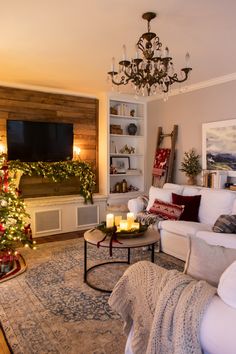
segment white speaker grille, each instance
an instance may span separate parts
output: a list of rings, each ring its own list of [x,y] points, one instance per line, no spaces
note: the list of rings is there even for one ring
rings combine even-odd
[[[95,204],[91,206],[77,208],[77,224],[78,228],[80,226],[97,224],[99,221],[98,212],[98,208]]]
[[[51,231],[61,230],[61,210],[57,209],[58,210],[51,210],[36,212],[35,215],[35,232],[37,233]]]

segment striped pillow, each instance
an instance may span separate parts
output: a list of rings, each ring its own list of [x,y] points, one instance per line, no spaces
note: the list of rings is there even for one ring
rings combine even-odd
[[[236,215],[220,215],[216,221],[213,227],[213,231],[219,233],[236,233]]]
[[[179,205],[163,201],[158,199],[155,199],[153,206],[149,209],[149,212],[153,214],[155,214],[162,217],[164,219],[174,220],[178,220],[183,212],[184,210],[184,205]]]

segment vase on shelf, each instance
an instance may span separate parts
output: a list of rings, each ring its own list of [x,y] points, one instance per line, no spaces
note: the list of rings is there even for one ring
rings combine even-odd
[[[137,127],[134,123],[130,123],[128,126],[127,131],[128,129],[128,134],[131,135],[135,135],[137,131]]]

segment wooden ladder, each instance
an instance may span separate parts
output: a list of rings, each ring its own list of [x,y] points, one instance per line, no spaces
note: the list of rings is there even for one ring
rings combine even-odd
[[[174,168],[173,170],[174,165],[175,153],[175,146],[177,138],[178,130],[178,125],[174,125],[173,128],[172,132],[168,134],[164,134],[162,128],[163,127],[158,127],[157,140],[156,148],[156,152],[160,149],[163,142],[164,138],[169,137],[171,138],[170,150],[170,154],[168,159],[167,164],[164,175],[160,177],[156,177],[156,176],[152,174],[152,185],[155,186],[162,187],[164,183],[169,182],[169,183],[173,182],[173,174]]]

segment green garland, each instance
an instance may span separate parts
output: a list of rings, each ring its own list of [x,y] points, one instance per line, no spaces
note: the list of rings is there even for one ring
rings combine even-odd
[[[67,160],[69,161],[51,162],[22,162],[18,160],[8,161],[8,165],[10,170],[14,172],[18,170],[22,171],[26,175],[30,176],[35,175],[48,178],[55,182],[61,182],[74,176],[79,177],[80,183],[80,193],[84,198],[86,204],[89,200],[93,204],[93,192],[95,184],[95,175],[90,164],[84,162]]]

